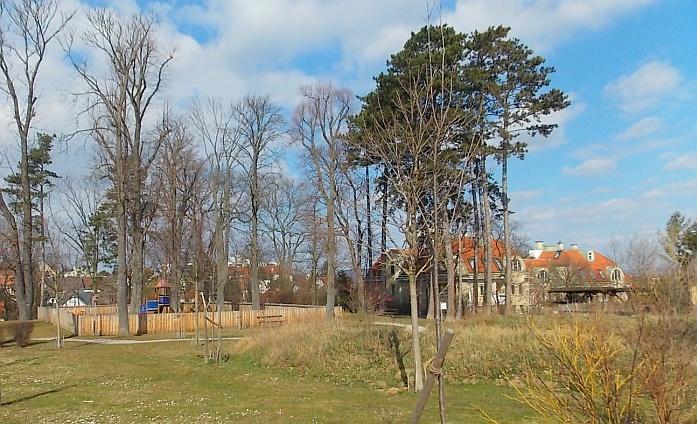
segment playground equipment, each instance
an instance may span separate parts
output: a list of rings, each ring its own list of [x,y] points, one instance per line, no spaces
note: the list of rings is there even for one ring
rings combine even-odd
[[[164,278],[160,278],[155,287],[157,294],[157,299],[147,299],[145,305],[145,309],[147,313],[160,313],[171,312],[171,295],[170,297],[171,286]]]

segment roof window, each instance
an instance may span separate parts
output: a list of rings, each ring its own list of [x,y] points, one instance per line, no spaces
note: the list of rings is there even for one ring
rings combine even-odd
[[[593,262],[595,258],[594,252],[592,251],[588,251],[587,254],[587,260],[591,262]]]

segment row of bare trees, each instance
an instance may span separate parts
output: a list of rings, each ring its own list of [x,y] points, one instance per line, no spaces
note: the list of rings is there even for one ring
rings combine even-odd
[[[269,97],[252,95],[238,99],[199,99],[175,110],[166,102],[166,75],[177,55],[158,38],[156,19],[148,15],[120,15],[106,8],[87,11],[87,29],[64,40],[63,45],[83,86],[77,96],[82,127],[94,155],[94,171],[87,180],[63,184],[55,219],[67,243],[72,246],[95,278],[101,269],[113,269],[122,333],[127,333],[127,313],[140,307],[151,269],[156,269],[173,284],[173,299],[189,284],[213,294],[220,308],[232,289],[230,257],[243,258],[250,264],[243,292],[254,308],[260,308],[260,263],[269,259],[278,263],[283,281],[294,279],[294,270],[302,260],[315,291],[319,284],[326,293],[327,318],[332,319],[339,268],[350,268],[352,301],[361,309],[368,306],[363,273],[373,263],[372,222],[379,218],[383,232],[380,252],[386,255],[388,239],[405,249],[393,260],[408,277],[412,316],[417,319],[418,278],[431,270],[430,311],[435,314],[441,293],[439,269],[446,273],[448,318],[463,316],[464,288],[455,286],[457,259],[451,250],[466,234],[475,237],[484,263],[475,266],[484,271],[486,305],[493,299],[491,235],[497,219],[503,221],[505,293],[510,300],[509,259],[511,255],[507,163],[510,156],[523,156],[525,145],[516,135],[548,135],[555,125],[543,123],[543,117],[569,104],[562,92],[548,88],[550,68],[502,27],[462,35],[446,25],[425,27],[409,39],[402,50],[391,57],[387,71],[376,78],[377,88],[363,99],[361,110],[352,91],[329,83],[300,87],[300,100],[289,118]],[[14,32],[0,37],[0,68],[5,76],[3,88],[14,105],[21,157],[21,214],[2,201],[0,209],[12,235],[21,319],[32,316],[36,245],[29,165],[30,134],[38,100],[34,90],[44,54],[70,22],[74,14],[60,14],[57,2],[46,0],[13,1],[4,18]],[[299,161],[287,161],[295,170],[289,178],[277,164],[290,147],[299,152]],[[501,164],[500,185],[490,171],[494,161]],[[19,81],[26,93],[15,92]]]
[[[20,319],[31,319],[36,304],[35,277],[42,266],[35,257],[38,250],[37,220],[44,224],[43,210],[39,221],[32,193],[31,139],[40,100],[36,90],[47,50],[64,48],[83,87],[77,95],[82,128],[78,135],[86,134],[95,161],[92,173],[84,179],[65,180],[51,209],[58,236],[78,253],[78,259],[95,279],[101,270],[114,269],[121,333],[128,333],[127,313],[140,307],[150,268],[158,268],[173,285],[173,297],[178,300],[185,277],[210,287],[221,307],[230,283],[229,266],[231,249],[249,261],[248,294],[254,308],[259,308],[259,264],[265,257],[278,260],[283,278],[291,279],[301,255],[311,256],[312,279],[323,273],[329,304],[334,305],[333,281],[338,261],[337,234],[353,235],[348,214],[342,215],[339,226],[333,223],[339,193],[338,174],[347,175],[337,137],[345,129],[353,94],[341,91],[343,107],[335,108],[338,90],[327,87],[307,87],[293,124],[289,127],[279,106],[265,96],[246,96],[237,103],[225,98],[195,101],[183,111],[175,112],[167,105],[164,81],[175,54],[158,39],[155,17],[146,15],[123,16],[105,8],[87,11],[87,29],[78,35],[64,32],[75,14],[61,12],[58,2],[47,0],[30,0],[1,3],[0,68],[3,73],[2,88],[13,106],[20,153],[19,190],[0,196],[0,207],[11,253],[7,255],[16,276],[16,297]],[[280,150],[293,142],[306,147],[312,176],[305,182],[281,175],[282,170],[274,166]],[[323,164],[325,151],[330,151],[330,165]]]

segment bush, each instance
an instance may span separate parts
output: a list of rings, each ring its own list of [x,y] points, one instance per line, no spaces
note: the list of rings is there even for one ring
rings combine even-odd
[[[535,366],[529,365],[522,378],[509,380],[517,391],[519,400],[536,412],[542,423],[574,423],[578,422],[620,424],[651,422],[662,424],[675,424],[694,420],[695,401],[693,388],[696,380],[693,354],[695,323],[688,315],[669,315],[636,316],[619,326],[600,315],[590,322],[575,322],[546,334],[536,332],[536,336],[545,353]]]

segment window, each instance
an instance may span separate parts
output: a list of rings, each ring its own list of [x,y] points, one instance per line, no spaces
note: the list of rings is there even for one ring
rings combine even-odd
[[[511,289],[511,294],[514,295],[516,294],[516,285],[514,284],[512,284]]]
[[[511,268],[513,272],[521,272],[522,270],[522,262],[518,259],[513,259],[511,263]]]
[[[469,264],[472,270],[475,271],[475,261],[472,257],[472,259],[469,259]]]
[[[587,254],[587,260],[591,262],[594,261],[594,252],[592,251],[588,251]]]
[[[611,276],[611,280],[614,282],[621,282],[622,280],[622,272],[621,270],[616,268],[616,269],[613,270]]]
[[[500,258],[494,258],[495,265],[498,269],[499,272],[502,272],[504,269],[503,264]]]
[[[547,283],[549,280],[549,275],[548,271],[543,269],[538,272],[537,277],[541,283]]]

